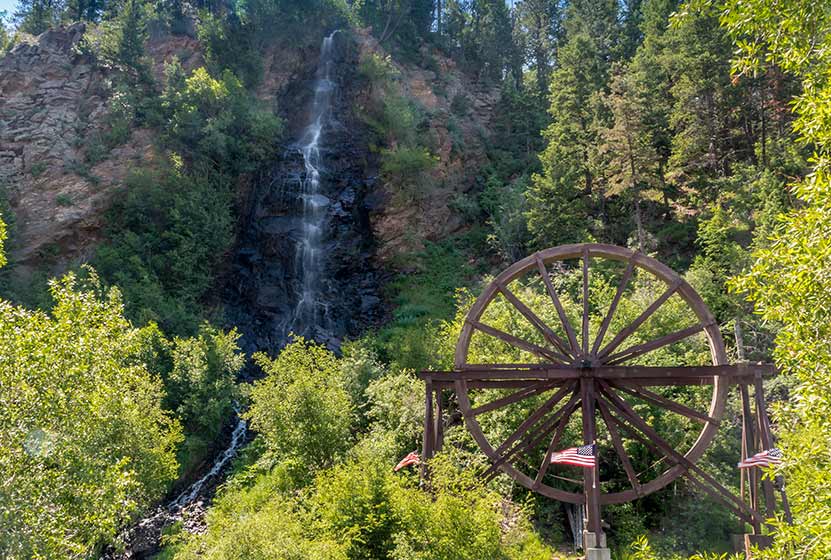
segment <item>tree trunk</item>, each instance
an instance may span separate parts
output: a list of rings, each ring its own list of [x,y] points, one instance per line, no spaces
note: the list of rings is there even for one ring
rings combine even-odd
[[[743,336],[743,330],[741,326],[741,322],[740,318],[737,314],[734,318],[734,329],[736,346],[737,356],[738,361],[742,362],[746,360],[745,350]]]
[[[635,203],[635,217],[637,229],[639,252],[644,253],[645,251],[645,231],[643,225],[639,192],[639,190],[636,186],[633,191]]]

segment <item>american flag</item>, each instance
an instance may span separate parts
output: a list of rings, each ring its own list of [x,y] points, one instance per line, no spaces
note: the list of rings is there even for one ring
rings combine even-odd
[[[394,467],[394,471],[398,471],[403,468],[408,466],[420,464],[420,459],[419,455],[415,450],[407,455]]]
[[[556,463],[591,468],[596,467],[596,461],[595,456],[596,446],[592,444],[579,447],[572,447],[552,454],[551,459],[551,463]]]
[[[768,450],[763,451],[743,460],[738,464],[738,468],[748,468],[756,466],[761,466],[778,465],[782,463],[783,459],[783,454],[781,450],[777,448],[773,448]]]

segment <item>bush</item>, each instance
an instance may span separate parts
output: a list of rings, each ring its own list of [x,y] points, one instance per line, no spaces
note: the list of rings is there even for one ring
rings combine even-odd
[[[200,301],[214,281],[215,272],[231,243],[233,226],[231,185],[220,176],[199,173],[187,175],[171,169],[166,171],[135,173],[127,178],[125,192],[114,202],[106,232],[110,240],[99,248],[95,261],[103,277],[124,290],[128,315],[138,323],[158,322],[167,333],[182,335],[194,334],[201,319]]]
[[[0,301],[0,421],[0,479],[7,482],[0,486],[0,557],[65,559],[89,556],[97,545],[112,538],[120,527],[163,496],[177,469],[174,448],[181,439],[181,428],[162,407],[163,388],[160,379],[149,372],[143,361],[149,341],[159,333],[154,327],[134,329],[124,317],[120,294],[115,288],[104,292],[94,275],[82,282],[72,274],[50,284],[55,303],[51,313],[31,312]]]
[[[263,109],[235,75],[227,69],[215,78],[203,67],[197,68],[187,78],[180,64],[176,60],[165,67],[165,85],[161,100],[165,142],[195,167],[205,166],[233,175],[252,172],[265,161],[272,157],[282,134],[283,122],[270,111]]]
[[[499,560],[549,560],[554,553],[531,532],[525,512],[477,485],[469,473],[461,472],[440,457],[434,462],[433,494],[418,489],[414,476],[405,472],[393,473],[394,458],[383,438],[368,438],[357,445],[346,462],[320,472],[313,485],[302,494],[293,491],[283,468],[279,466],[247,488],[229,490],[220,496],[208,517],[208,531],[203,535],[192,536],[186,552],[176,555],[177,559],[298,558],[347,558],[351,560],[478,560],[483,558]]]
[[[352,409],[350,399],[343,385],[337,358],[323,346],[297,338],[294,342],[286,346],[274,361],[263,354],[255,354],[254,361],[266,372],[266,377],[255,384],[251,392],[252,405],[244,415],[251,423],[252,428],[262,435],[269,450],[278,461],[290,461],[305,473],[328,466],[347,450],[351,439]]]
[[[431,186],[427,181],[426,173],[434,167],[437,158],[431,155],[427,149],[420,147],[409,147],[399,146],[395,148],[382,150],[381,157],[381,171],[384,181],[390,185],[394,193],[406,200],[418,200],[427,196]]]
[[[225,333],[205,323],[200,327],[198,336],[186,339],[177,337],[170,343],[160,343],[165,365],[163,375],[167,392],[165,407],[176,412],[188,437],[180,454],[180,461],[185,472],[205,458],[233,416],[240,392],[235,380],[245,363],[245,356],[239,352],[236,342],[238,338],[236,331]]]
[[[371,382],[366,390],[368,405],[367,416],[371,423],[371,432],[376,433],[387,433],[391,435],[395,443],[396,454],[403,454],[419,448],[423,430],[424,416],[424,394],[423,383],[410,371],[397,372]]]

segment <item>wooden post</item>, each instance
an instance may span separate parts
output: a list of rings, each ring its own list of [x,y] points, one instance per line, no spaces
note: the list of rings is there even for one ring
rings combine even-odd
[[[433,386],[432,379],[428,378],[425,381],[425,414],[424,425],[422,462],[422,476],[426,478],[427,474],[426,462],[433,457],[435,439],[433,432],[434,428],[433,413]]]
[[[586,497],[587,531],[594,533],[600,543],[602,530],[601,526],[600,503],[599,473],[597,466],[584,469],[584,490]],[[589,378],[582,378],[581,383],[582,417],[584,440],[585,445],[595,444],[596,440],[596,418],[595,389],[593,380]]]
[[[443,392],[441,388],[437,388],[435,392],[436,412],[434,422],[434,436],[435,440],[434,447],[434,453],[440,451],[443,445]]]
[[[752,456],[755,452],[755,436],[754,425],[751,409],[749,393],[747,384],[741,382],[740,390],[742,405],[743,449],[745,455],[742,459]],[[750,497],[750,506],[754,511],[758,511],[758,502],[757,481],[758,477],[755,469],[751,468],[747,474]],[[758,522],[754,522],[753,527],[754,533],[759,534],[761,531],[761,526]]]
[[[763,395],[763,384],[761,375],[757,373],[754,377],[755,395],[761,445],[764,450],[770,450],[773,446],[772,437]],[[765,477],[761,480],[765,499],[767,517],[771,518],[775,516],[775,497],[773,483],[769,478]]]

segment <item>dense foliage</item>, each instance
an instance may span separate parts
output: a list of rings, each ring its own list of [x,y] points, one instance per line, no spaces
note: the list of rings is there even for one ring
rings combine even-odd
[[[733,359],[775,360],[786,375],[776,381],[775,429],[788,458],[783,468],[797,523],[776,522],[773,558],[824,558],[830,555],[831,494],[828,489],[831,395],[829,340],[831,155],[831,20],[824,2],[744,0],[522,0],[248,0],[244,2],[141,0],[19,0],[12,32],[0,27],[0,51],[58,24],[83,19],[90,27],[79,49],[107,71],[111,102],[100,133],[88,141],[71,171],[95,183],[90,170],[141,126],[157,138],[151,164],[130,174],[113,202],[94,263],[102,278],[72,274],[50,284],[54,306],[29,292],[41,312],[0,300],[0,557],[75,558],[90,555],[163,495],[174,478],[191,478],[221,439],[235,409],[248,407],[243,415],[257,434],[209,511],[204,535],[171,532],[164,558],[547,559],[566,537],[565,509],[499,477],[484,486],[473,478],[485,461],[453,411],[447,416],[446,451],[431,464],[432,479],[421,487],[412,471],[392,472],[396,460],[421,445],[424,389],[414,370],[448,367],[474,292],[503,265],[544,246],[593,240],[634,247],[682,271],[716,315]],[[404,271],[384,286],[392,310],[386,324],[334,352],[306,339],[254,356],[250,370],[261,377],[246,389],[236,383],[247,362],[237,348],[237,334],[210,325],[221,320],[214,289],[234,241],[239,199],[280,148],[285,123],[276,115],[299,110],[261,103],[265,55],[280,35],[311,51],[334,27],[375,38],[360,47],[354,115],[385,193],[397,206],[417,208],[442,187],[455,188],[454,209],[464,222],[460,235],[425,243],[421,252],[391,260]],[[604,509],[611,542],[622,559],[649,560],[725,548],[730,534],[745,531],[727,512],[681,480],[641,501]],[[737,486],[738,427],[728,421],[701,463],[729,486]],[[188,35],[200,44],[202,59],[186,70],[178,60],[152,61],[145,46],[152,34]],[[689,419],[640,402],[638,409],[678,447],[690,446],[698,429]],[[677,296],[631,337],[634,345],[678,330],[689,317]],[[611,330],[620,329],[651,304],[660,286],[639,276],[628,288]],[[590,332],[595,334],[622,272],[608,267],[590,278]],[[709,360],[703,338],[693,338],[642,357],[641,363],[700,364]],[[528,398],[481,420],[486,436],[500,439],[541,400]],[[488,323],[542,344],[539,334],[503,300],[489,309]],[[494,339],[478,338],[471,345],[471,361],[516,362],[531,357]],[[580,312],[579,277],[572,262],[556,272],[566,311],[575,323]],[[474,133],[479,147],[463,186],[441,160],[459,156]],[[545,319],[558,323],[537,280],[512,286]],[[624,440],[637,472],[649,478],[663,471],[643,444]],[[607,448],[602,477],[605,492],[629,486]],[[662,393],[691,406],[706,406],[707,390],[687,386]],[[469,90],[448,96],[442,71],[462,72]],[[413,95],[413,72],[438,76],[430,92]],[[417,100],[445,96],[450,110],[438,115]],[[577,443],[581,428],[574,420],[565,430],[564,442]],[[436,128],[446,126],[449,146],[440,143]],[[0,220],[0,266],[7,227]],[[737,417],[736,402],[729,401],[727,419]],[[488,110],[475,105],[493,93]]]
[[[781,442],[788,459],[784,468],[796,520],[792,526],[780,521],[774,549],[764,554],[768,558],[821,558],[831,556],[831,537],[827,531],[831,518],[831,492],[828,488],[830,427],[827,417],[831,411],[831,380],[828,366],[831,362],[828,299],[831,292],[829,250],[831,235],[831,151],[831,80],[828,73],[831,68],[831,13],[813,3],[797,0],[778,4],[775,10],[763,2],[724,2],[723,22],[737,41],[741,55],[735,67],[740,76],[754,76],[774,63],[803,82],[803,93],[794,100],[795,130],[814,153],[811,174],[793,187],[802,202],[797,209],[780,218],[768,247],[753,253],[754,264],[734,282],[736,289],[747,293],[765,319],[782,324],[776,339],[775,359],[782,369],[797,382],[793,397],[776,409]]]
[[[178,471],[174,450],[181,439],[180,424],[161,406],[164,393],[160,379],[149,371],[144,361],[150,340],[158,334],[154,326],[136,330],[125,320],[119,291],[102,289],[94,276],[85,282],[71,275],[51,284],[55,305],[50,314],[23,309],[0,300],[0,477],[0,555],[15,558],[75,558],[86,555],[98,543],[111,539],[122,524],[160,499]]]

